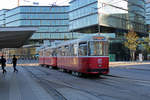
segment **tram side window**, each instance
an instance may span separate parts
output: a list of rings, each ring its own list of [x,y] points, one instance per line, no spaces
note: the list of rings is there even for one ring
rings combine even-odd
[[[46,51],[46,56],[50,56],[50,54],[51,54],[49,49],[47,50]]]
[[[87,42],[81,42],[83,43],[79,43],[79,49],[78,50],[79,56],[87,56],[87,51],[88,47]]]
[[[65,56],[65,47],[63,45],[61,48],[61,56]]]
[[[103,42],[103,54],[104,56],[108,56],[108,42]]]
[[[61,56],[61,48],[60,46],[57,50],[57,56]]]
[[[53,49],[52,52],[52,56],[56,56],[56,49]]]
[[[42,56],[43,56],[43,51],[41,51],[43,50],[39,51],[39,55]]]
[[[78,48],[77,44],[71,44],[70,47],[71,48],[70,51],[71,56],[77,56],[77,52]]]
[[[69,48],[68,44],[66,47],[65,45],[65,56],[70,56]]]
[[[74,48],[73,50],[73,45],[70,45],[70,50],[71,56],[73,56]]]
[[[46,50],[44,50],[43,56],[46,56]]]
[[[49,53],[52,58],[53,54],[52,56],[53,50],[51,49],[50,48]]]

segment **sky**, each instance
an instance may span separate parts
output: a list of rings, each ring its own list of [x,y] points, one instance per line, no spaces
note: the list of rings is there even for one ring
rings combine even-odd
[[[40,4],[38,5],[44,6],[48,6],[53,4],[60,5],[67,5],[70,0],[20,0],[20,6],[27,5],[31,5],[29,6],[33,5],[34,2],[38,2]],[[18,6],[18,0],[1,0],[0,3],[0,10],[3,9],[10,9],[14,8]]]

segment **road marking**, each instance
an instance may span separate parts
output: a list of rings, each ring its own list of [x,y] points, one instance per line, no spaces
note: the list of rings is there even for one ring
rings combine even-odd
[[[139,85],[146,86],[150,87],[150,84],[144,83],[136,83]]]

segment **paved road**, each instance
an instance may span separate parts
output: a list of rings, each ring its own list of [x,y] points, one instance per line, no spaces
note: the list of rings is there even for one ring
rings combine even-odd
[[[146,65],[142,64],[144,65],[137,65],[123,66],[114,67],[109,70],[111,70],[110,73],[112,75],[119,76],[127,78],[143,80],[150,81],[150,77],[149,79],[150,75],[150,64],[144,64]]]
[[[74,76],[70,74],[58,71],[53,69],[36,66],[17,67],[21,71],[18,73],[14,73],[12,72],[12,68],[8,67],[7,69],[9,72],[5,75],[0,74],[0,98],[4,98],[1,100],[149,100],[150,96],[150,65],[136,65],[132,66],[127,66],[115,67],[111,68],[110,74],[108,76],[94,77],[80,77]]]

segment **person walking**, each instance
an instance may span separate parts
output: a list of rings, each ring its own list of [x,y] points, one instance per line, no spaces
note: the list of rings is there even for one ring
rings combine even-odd
[[[3,74],[7,72],[5,69],[6,65],[6,60],[3,55],[2,55],[0,60],[2,69],[3,70]]]
[[[15,55],[13,55],[12,63],[13,63],[14,72],[18,72],[17,68],[16,70],[17,59]]]

